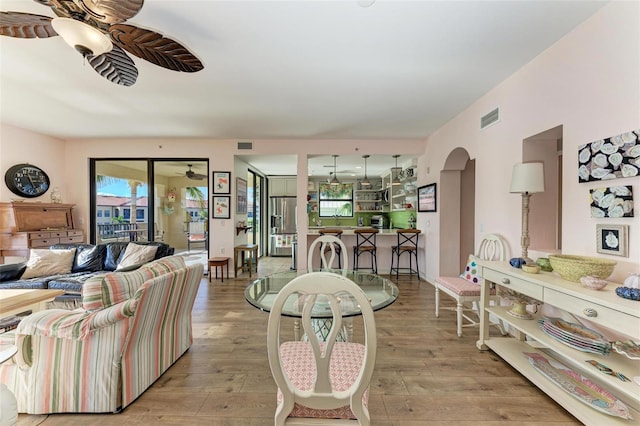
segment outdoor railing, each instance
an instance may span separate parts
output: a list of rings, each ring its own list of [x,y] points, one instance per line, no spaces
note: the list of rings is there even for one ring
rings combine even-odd
[[[147,230],[148,228],[148,223],[112,223],[108,224],[97,224],[98,237],[100,241],[112,239],[117,239],[122,236],[122,234],[128,232],[126,231]]]

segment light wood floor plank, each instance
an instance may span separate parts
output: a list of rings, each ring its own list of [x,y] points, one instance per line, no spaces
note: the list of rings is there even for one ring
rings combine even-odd
[[[400,297],[394,304],[376,313],[378,352],[370,397],[372,424],[376,426],[544,426],[564,426],[580,423],[494,354],[476,350],[477,329],[465,328],[461,339],[456,336],[455,313],[444,310],[437,319],[434,313],[434,289],[430,284],[402,278],[399,283]],[[262,426],[273,424],[276,389],[269,369],[266,348],[266,322],[269,315],[249,305],[244,299],[243,291],[251,281],[246,274],[238,278],[212,282],[202,281],[193,312],[194,343],[187,353],[137,400],[120,414],[61,414],[45,416],[19,415],[19,426],[69,426],[152,425]],[[260,261],[260,276],[288,269],[291,260],[284,258],[269,258]],[[443,296],[442,304],[453,307],[452,301]],[[360,328],[356,319],[356,337]]]

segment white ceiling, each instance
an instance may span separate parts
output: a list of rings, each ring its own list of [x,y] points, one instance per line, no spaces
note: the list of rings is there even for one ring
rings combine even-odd
[[[0,36],[0,117],[2,122],[61,138],[128,137],[265,139],[270,138],[424,138],[602,7],[603,1],[376,1],[369,7],[362,7],[358,1],[266,1],[146,0],[141,12],[128,23],[158,31],[185,44],[201,59],[206,69],[194,74],[172,72],[133,57],[139,71],[138,82],[130,88],[115,85],[102,78],[58,37],[46,39],[18,39]],[[55,16],[49,8],[32,0],[0,0],[0,9]]]

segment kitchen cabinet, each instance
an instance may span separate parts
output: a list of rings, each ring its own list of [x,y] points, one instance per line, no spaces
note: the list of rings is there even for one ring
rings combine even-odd
[[[635,341],[640,341],[640,312],[636,302],[618,297],[615,293],[615,283],[599,291],[587,289],[578,284],[564,280],[552,273],[528,274],[519,269],[512,268],[507,262],[480,261],[481,282],[480,331],[477,347],[482,350],[490,349],[516,369],[534,384],[586,425],[628,425],[633,422],[597,411],[572,396],[534,368],[523,353],[537,353],[552,361],[557,361],[612,394],[627,405],[634,419],[640,419],[640,396],[637,383],[621,381],[618,377],[604,374],[585,361],[595,360],[630,378],[640,375],[640,363],[612,350],[608,356],[580,351],[562,343],[543,332],[537,321],[541,316],[538,312],[532,320],[521,319],[508,314],[508,306],[489,306],[491,288],[508,289],[560,309],[576,317],[583,318],[598,326],[606,327]],[[517,337],[499,337],[489,336],[489,314],[515,329]]]
[[[297,196],[297,181],[296,177],[269,177],[269,196]]]
[[[385,206],[390,211],[415,211],[417,203],[417,171],[416,167],[410,167],[398,171],[398,176],[400,184],[393,185],[392,183],[395,171],[391,170],[389,174],[383,177],[383,186],[389,190],[386,194]]]
[[[366,212],[367,211],[378,212],[383,211],[383,205],[382,192],[380,189],[370,190],[363,190],[356,190],[355,195],[356,211]]]

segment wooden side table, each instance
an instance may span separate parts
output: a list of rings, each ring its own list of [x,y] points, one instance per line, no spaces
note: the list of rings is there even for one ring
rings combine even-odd
[[[226,272],[229,279],[229,257],[215,257],[208,259],[208,268],[209,282],[211,282],[212,268],[213,266],[215,269],[215,278],[218,279],[218,267],[220,268],[221,278],[221,282],[224,282],[224,275],[223,266],[226,266]]]
[[[234,272],[237,277],[239,270],[245,271],[245,252],[249,253],[248,262],[248,266],[249,276],[250,278],[255,263],[255,270],[257,275],[258,267],[258,244],[242,244],[244,245],[239,245],[234,248]],[[238,265],[238,259],[240,259],[240,265]]]

